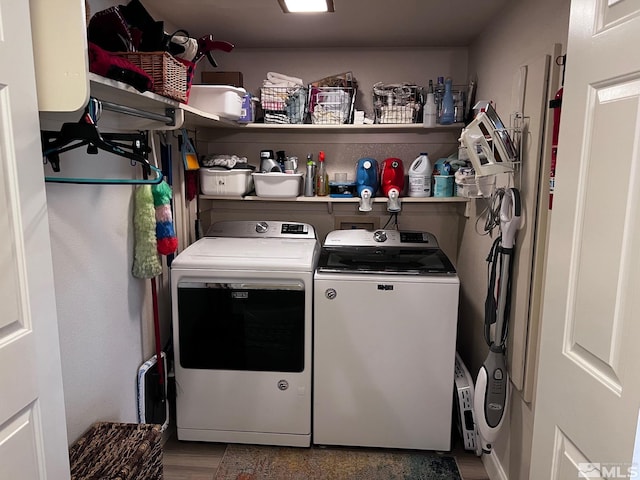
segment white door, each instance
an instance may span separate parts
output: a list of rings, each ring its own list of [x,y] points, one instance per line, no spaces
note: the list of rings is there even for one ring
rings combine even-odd
[[[551,224],[543,314],[530,480],[593,478],[640,478],[640,466],[631,467],[640,401],[640,58],[636,51],[640,42],[640,0],[572,0],[554,206]]]
[[[3,237],[0,253],[0,479],[24,480],[41,479],[61,480],[69,477],[67,441],[52,266],[45,193],[42,169],[35,81],[29,19],[29,5],[28,1],[0,0],[0,122],[0,231]]]

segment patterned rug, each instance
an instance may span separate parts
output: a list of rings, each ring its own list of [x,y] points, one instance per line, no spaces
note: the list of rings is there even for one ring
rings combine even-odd
[[[328,447],[296,448],[229,444],[224,455],[214,480],[393,480],[397,479],[416,480],[461,480],[454,457],[428,452],[360,448]]]

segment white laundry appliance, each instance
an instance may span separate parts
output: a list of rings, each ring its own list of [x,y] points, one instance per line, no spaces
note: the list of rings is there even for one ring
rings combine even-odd
[[[424,232],[343,230],[330,232],[325,240],[314,279],[314,392],[313,443],[429,450],[450,450],[451,438],[456,334],[458,308],[459,280],[452,264],[439,247],[434,235]]]
[[[320,249],[313,226],[301,223],[268,221],[233,221],[215,223],[203,238],[195,242],[176,257],[171,266],[172,311],[175,358],[177,437],[182,440],[298,446],[309,446],[311,437],[312,303],[313,275]]]

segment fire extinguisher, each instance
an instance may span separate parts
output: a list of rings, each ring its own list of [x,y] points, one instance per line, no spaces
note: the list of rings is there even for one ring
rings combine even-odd
[[[550,171],[549,184],[549,209],[552,209],[555,186],[555,174],[557,158],[558,141],[559,133],[564,79],[564,74],[566,63],[566,54],[556,59],[556,64],[563,66],[562,85],[561,87],[557,92],[553,100],[549,101],[549,108],[554,109],[554,120],[552,136],[552,147]]]

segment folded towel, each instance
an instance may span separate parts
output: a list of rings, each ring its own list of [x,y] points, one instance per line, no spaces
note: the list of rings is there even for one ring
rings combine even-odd
[[[221,167],[226,169],[241,168],[249,168],[247,163],[248,161],[246,157],[239,157],[235,155],[230,155],[212,154],[214,155],[203,156],[200,163],[202,167],[210,168],[215,167]]]
[[[286,114],[282,113],[270,113],[268,112],[264,114],[264,122],[271,124],[287,124],[291,123],[289,118]]]
[[[273,86],[304,86],[302,79],[296,77],[290,76],[275,72],[268,72],[266,80],[268,82]]]

